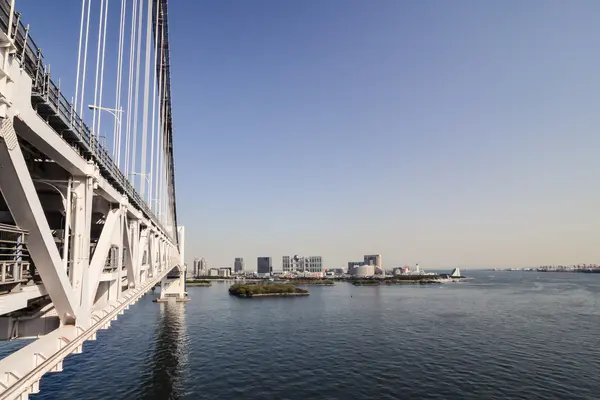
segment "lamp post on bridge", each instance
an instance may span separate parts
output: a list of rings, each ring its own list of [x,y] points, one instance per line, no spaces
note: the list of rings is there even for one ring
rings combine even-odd
[[[117,159],[117,166],[119,166],[120,150],[120,137],[122,125],[122,115],[124,112],[123,108],[116,109],[99,106],[90,104],[88,107],[91,110],[104,111],[109,113],[114,116],[117,123],[117,129],[119,141],[119,146],[117,146],[117,140],[114,140],[113,151],[113,158]]]
[[[135,176],[141,176],[145,178],[148,182],[149,183],[150,183],[149,176],[151,174],[139,172],[131,172],[130,175],[130,180],[132,180],[132,177]]]
[[[161,218],[161,205],[162,205],[161,201],[157,198],[153,199],[151,199],[151,204],[155,201],[157,206],[156,210],[157,210],[156,216],[161,223],[162,223]]]

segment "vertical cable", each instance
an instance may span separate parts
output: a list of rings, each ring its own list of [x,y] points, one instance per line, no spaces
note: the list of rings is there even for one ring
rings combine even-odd
[[[157,89],[156,85],[157,77],[156,68],[158,56],[158,31],[159,33],[158,21],[160,6],[160,1],[156,1],[156,22],[154,42],[154,68],[155,72],[153,76],[152,114],[151,137],[150,163],[149,178],[149,192],[148,196],[150,203],[150,209],[156,209],[153,207],[154,199],[153,195],[156,193],[153,191],[154,173],[154,156],[155,138],[156,116],[156,103]],[[160,92],[160,81],[159,83],[159,94]]]
[[[100,81],[99,99],[98,100],[100,108],[103,104],[103,87],[104,67],[105,61],[106,39],[108,14],[108,10],[109,0],[105,0],[106,4],[105,7],[104,20],[102,46],[101,66]],[[100,130],[101,118],[102,114],[101,110],[98,110],[98,125],[97,130],[99,136],[100,134]],[[114,130],[113,135],[114,137]]]
[[[161,18],[162,9],[157,16],[157,32],[160,29],[161,36],[158,42],[160,48],[159,69],[158,67],[159,81],[158,99],[157,128],[156,163],[155,193],[157,204],[157,209],[160,214],[161,208],[159,188],[161,172],[160,169],[160,149],[161,145],[162,123],[163,118],[162,117],[163,106],[162,97],[164,88],[163,85],[163,62],[164,58],[163,51],[163,43],[164,33],[162,23],[162,16]]]
[[[142,120],[142,134],[141,157],[141,164],[140,173],[143,174],[140,184],[140,196],[144,199],[147,180],[149,185],[151,184],[147,173],[146,175],[146,167],[148,124],[148,116],[150,81],[150,69],[151,49],[152,35],[151,37],[152,27],[152,13],[153,9],[152,4],[152,0],[148,0],[146,27],[146,38],[145,61],[145,69],[144,74],[145,78],[144,87],[144,98]]]
[[[81,72],[80,70],[81,54],[82,49],[83,29],[85,17],[85,1],[87,0],[82,0],[82,9],[81,14],[80,31],[78,49],[77,68],[77,72],[75,92],[73,103],[75,108],[77,103],[78,98],[79,80]]]
[[[86,72],[88,46],[89,28],[90,20],[91,0],[88,0],[86,30],[84,53],[83,69],[82,78],[82,86],[80,106],[80,110],[79,115],[83,121],[83,116],[84,94],[85,90]]]
[[[136,168],[137,141],[138,131],[137,133],[138,117],[139,87],[140,75],[141,44],[143,11],[143,0],[139,0],[138,19],[137,53],[136,62],[135,83],[133,127],[131,168],[134,173]],[[132,183],[135,189],[136,175],[132,175]],[[144,178],[142,175],[140,179]]]
[[[132,23],[130,42],[129,68],[128,79],[127,125],[126,130],[125,162],[124,172],[127,178],[129,178],[130,154],[129,151],[130,147],[131,133],[131,122],[132,114],[131,110],[132,106],[132,93],[134,77],[133,74],[134,74],[135,48],[136,24],[137,0],[133,0]]]
[[[100,63],[100,58],[102,31],[102,24],[104,9],[104,3],[102,0],[100,3],[100,13],[98,35],[97,53],[96,66],[95,77],[94,100],[92,131],[92,134],[95,134],[97,138],[99,136],[99,132],[94,132],[96,125],[96,117],[97,111],[96,107],[97,105],[98,79]]]
[[[167,127],[167,104],[166,99],[167,97],[166,74],[163,79],[165,80],[163,92],[162,105],[163,103],[162,122],[161,145],[161,158],[160,156],[161,168],[160,170],[161,174],[160,188],[161,196],[161,205],[163,217],[163,223],[166,223],[168,215],[167,214],[166,204],[167,202],[165,187],[166,181],[166,149]],[[163,40],[165,39],[163,35]]]
[[[121,0],[121,10],[119,32],[118,57],[117,62],[117,73],[116,94],[115,105],[117,118],[114,119],[113,131],[115,132],[116,138],[113,143],[113,157],[118,168],[120,167],[121,130],[123,114],[121,111],[121,100],[122,78],[124,35],[124,29],[126,9],[126,5],[125,0]]]

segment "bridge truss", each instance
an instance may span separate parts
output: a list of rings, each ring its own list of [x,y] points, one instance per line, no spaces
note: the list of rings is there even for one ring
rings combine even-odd
[[[83,341],[95,339],[97,330],[105,328],[151,288],[170,274],[183,271],[184,229],[177,225],[176,215],[167,0],[120,0],[120,14],[109,10],[109,0],[82,0],[82,6],[75,92],[70,102],[61,88],[61,81],[53,78],[40,48],[33,39],[34,32],[15,9],[15,0],[0,0],[0,193],[0,339],[38,338],[33,342],[0,361],[0,399],[23,399],[39,391],[39,381],[46,372],[61,371],[64,357],[82,351]],[[118,46],[105,44],[111,20],[119,17]],[[114,50],[117,63],[113,67],[116,84],[109,84],[106,50]],[[97,16],[98,36],[95,61],[90,42],[90,22]],[[112,124],[102,130],[102,114],[112,114]],[[86,84],[93,84],[93,98],[84,92]],[[91,127],[84,122],[85,113],[93,119]]]

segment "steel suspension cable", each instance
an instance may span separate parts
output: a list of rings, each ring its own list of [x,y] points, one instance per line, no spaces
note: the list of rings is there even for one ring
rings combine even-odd
[[[83,72],[82,75],[82,85],[81,96],[79,116],[83,119],[83,109],[85,97],[84,98],[87,66],[88,41],[89,33],[90,16],[91,4],[91,0],[88,0],[86,30],[84,50]]]
[[[121,11],[119,29],[119,40],[118,49],[117,70],[116,97],[115,101],[118,119],[116,117],[115,119],[113,127],[116,137],[113,148],[113,157],[115,160],[117,167],[120,167],[121,132],[122,122],[121,96],[122,82],[124,35],[124,30],[126,11],[126,7],[125,0],[121,0]]]
[[[100,13],[98,33],[97,55],[96,62],[95,80],[94,97],[94,101],[93,105],[96,106],[98,100],[97,96],[98,92],[98,79],[100,63],[101,49],[102,28],[102,24],[104,9],[104,1],[100,1]],[[96,128],[96,120],[97,110],[94,106],[93,111],[92,134],[98,137],[99,133],[94,131]]]
[[[138,133],[137,129],[138,123],[138,114],[139,92],[140,70],[141,48],[142,27],[143,11],[143,0],[139,0],[138,17],[138,23],[137,50],[135,80],[134,109],[132,140],[132,151],[131,166],[132,172],[136,172],[137,139]],[[132,183],[135,189],[135,183],[137,174],[132,175]],[[144,178],[142,175],[140,179]]]
[[[106,40],[107,26],[108,14],[108,10],[109,0],[105,0],[105,9],[103,30],[102,49],[101,63],[100,84],[99,97],[97,106],[102,106],[103,102],[103,86],[104,70],[105,60]],[[101,110],[98,110],[98,125],[97,129],[98,135],[100,135],[101,123],[101,118],[102,114]],[[113,132],[113,142],[114,140],[114,130]]]
[[[75,92],[73,103],[75,108],[77,107],[78,94],[80,74],[81,74],[80,68],[81,58],[82,45],[83,33],[83,29],[85,17],[85,4],[86,0],[82,0],[82,5],[81,18],[80,27],[79,40],[78,49],[77,68],[77,72]]]
[[[127,178],[129,178],[130,156],[131,126],[132,112],[131,113],[132,103],[132,94],[134,78],[133,74],[134,74],[135,41],[136,31],[136,23],[137,1],[133,0],[132,23],[130,41],[129,69],[128,78],[128,94],[127,111],[126,143],[125,150],[125,165],[124,172]]]
[[[140,194],[143,199],[146,192],[146,183],[148,180],[148,187],[150,184],[150,179],[146,173],[147,144],[148,128],[148,116],[150,81],[150,68],[152,36],[151,37],[152,29],[152,0],[148,0],[146,26],[146,46],[145,50],[144,87],[144,98],[142,120],[142,132],[141,155],[141,164],[140,173],[145,175],[143,178],[147,178],[149,179],[141,179],[140,186]]]

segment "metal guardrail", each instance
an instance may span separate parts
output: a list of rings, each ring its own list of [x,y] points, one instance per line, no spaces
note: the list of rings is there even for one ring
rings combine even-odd
[[[16,282],[30,278],[32,276],[25,276],[25,271],[31,275],[30,266],[31,266],[29,252],[27,248],[26,239],[27,232],[12,225],[0,224],[0,284]]]
[[[49,69],[45,67],[42,51],[33,40],[27,28],[21,23],[20,13],[15,11],[12,26],[12,38],[18,50],[14,56],[18,59],[24,71],[31,77],[33,84],[32,102],[36,105],[39,113],[43,113],[52,118],[47,119],[49,125],[59,132],[65,141],[78,150],[80,154],[96,162],[100,169],[102,176],[112,183],[126,194],[131,202],[141,210],[158,226],[169,236],[168,232],[120,169],[116,165],[108,152],[97,139],[71,104],[60,91],[60,87],[51,80]],[[6,0],[0,0],[0,29],[8,32],[10,9],[10,2]],[[177,242],[177,229],[173,229],[170,238]]]
[[[23,279],[23,271],[28,269],[31,263],[27,262],[17,261],[9,262],[3,261],[5,262],[0,262],[0,284],[18,282],[26,279]]]

